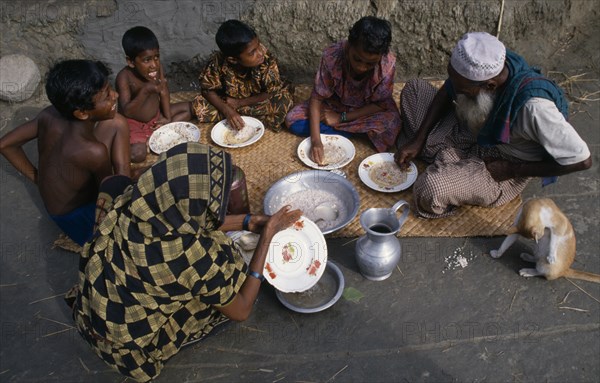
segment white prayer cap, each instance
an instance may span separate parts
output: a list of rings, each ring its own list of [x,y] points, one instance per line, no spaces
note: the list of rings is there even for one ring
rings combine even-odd
[[[450,61],[451,66],[462,76],[473,81],[483,81],[488,80],[498,75],[503,70],[506,53],[506,48],[497,38],[485,32],[472,32],[464,34],[457,44],[452,53]]]

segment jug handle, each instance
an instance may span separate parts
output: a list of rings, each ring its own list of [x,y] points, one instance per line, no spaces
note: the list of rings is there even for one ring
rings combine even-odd
[[[393,213],[394,212],[398,212],[396,211],[403,206],[407,206],[406,207],[403,211],[402,216],[398,219],[399,227],[401,227],[408,217],[409,211],[410,211],[409,204],[407,201],[403,200],[399,200],[397,203],[396,202],[392,208]]]

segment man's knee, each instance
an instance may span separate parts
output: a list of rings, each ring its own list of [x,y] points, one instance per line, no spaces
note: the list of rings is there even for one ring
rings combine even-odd
[[[426,172],[424,172],[418,177],[413,186],[413,192],[415,204],[417,205],[418,211],[423,211],[430,214],[440,214],[438,204],[438,197],[441,191],[439,188],[440,184],[436,177]]]
[[[421,79],[412,79],[407,81],[401,92],[401,101],[408,98],[407,95],[414,95],[418,94],[422,90],[428,88],[434,88],[428,81]]]

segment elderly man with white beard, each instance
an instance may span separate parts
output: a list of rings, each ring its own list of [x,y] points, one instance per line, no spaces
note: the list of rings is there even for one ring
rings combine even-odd
[[[587,145],[567,121],[567,102],[562,91],[555,83],[541,75],[539,71],[529,66],[522,57],[506,49],[496,37],[484,32],[472,32],[464,35],[453,50],[448,68],[449,77],[442,88],[437,90],[425,80],[410,80],[402,91],[400,108],[402,123],[395,160],[401,167],[406,167],[412,159],[419,158],[430,164],[414,183],[413,190],[416,214],[423,217],[436,218],[451,215],[459,206],[470,205],[493,207],[507,203],[520,194],[532,177],[542,177],[544,185],[555,181],[558,176],[587,169],[591,166],[591,156]]]

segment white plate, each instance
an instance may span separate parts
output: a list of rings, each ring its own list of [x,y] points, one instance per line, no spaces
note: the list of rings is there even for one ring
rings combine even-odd
[[[279,232],[274,236],[269,246],[269,250],[265,264],[263,273],[267,281],[277,289],[283,292],[301,292],[309,289],[319,281],[326,267],[327,261],[327,245],[323,235],[315,223],[303,216],[294,225],[287,229]]]
[[[199,142],[200,138],[200,130],[196,125],[186,122],[171,122],[173,123],[165,124],[153,132],[148,141],[150,149],[155,153],[159,154],[180,143],[187,142]]]
[[[248,146],[258,141],[263,136],[265,129],[263,123],[259,120],[255,118],[247,116],[242,116],[247,129],[248,128],[253,130],[249,133],[245,140],[241,142],[232,142],[227,139],[226,134],[230,133],[232,130],[229,126],[227,120],[222,120],[213,127],[211,133],[211,139],[219,146],[230,148],[236,148]]]
[[[321,138],[326,154],[328,146],[338,146],[345,152],[344,156],[333,163],[327,164],[322,166],[314,162],[310,157],[311,142],[309,137],[308,137],[300,143],[297,149],[297,154],[301,161],[308,166],[315,169],[328,170],[337,169],[347,165],[347,164],[351,162],[355,155],[355,148],[351,141],[345,137],[338,135],[330,135],[322,134]]]
[[[359,166],[358,171],[360,179],[364,184],[373,189],[378,191],[392,193],[404,190],[410,187],[416,180],[418,173],[416,166],[412,161],[407,171],[407,176],[405,181],[396,185],[390,186],[383,186],[379,185],[371,179],[370,173],[374,166],[388,162],[390,162],[396,166],[397,166],[394,161],[394,153],[379,153],[370,156],[364,159]]]

